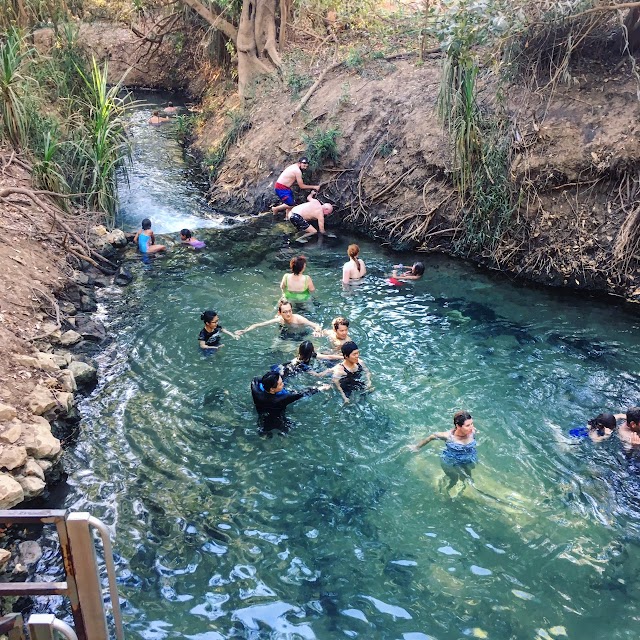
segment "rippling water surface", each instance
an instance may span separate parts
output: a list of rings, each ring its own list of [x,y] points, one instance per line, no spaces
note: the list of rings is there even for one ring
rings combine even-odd
[[[67,455],[71,487],[66,506],[89,511],[112,526],[128,637],[145,639],[298,638],[456,639],[465,637],[512,638],[637,638],[639,609],[638,483],[615,441],[597,447],[562,435],[596,413],[638,403],[639,319],[606,302],[526,288],[458,263],[427,257],[424,281],[398,289],[385,282],[390,263],[415,257],[393,255],[366,241],[359,242],[371,275],[359,286],[344,292],[338,279],[350,236],[303,248],[318,292],[305,314],[327,327],[334,315],[347,315],[363,358],[371,369],[375,391],[344,407],[334,390],[301,400],[288,413],[295,424],[287,436],[259,437],[248,385],[252,377],[292,357],[299,340],[283,340],[272,326],[258,329],[236,341],[224,336],[221,351],[204,356],[197,347],[201,311],[212,306],[230,331],[273,316],[280,279],[294,251],[266,218],[253,227],[199,230],[209,247],[199,255],[179,248],[147,264],[135,259],[129,265],[137,278],[127,289],[105,291],[106,324],[113,340],[100,357],[102,384],[82,406],[85,419],[77,448]],[[478,430],[480,464],[474,472],[474,486],[448,495],[441,486],[440,444],[433,442],[416,455],[405,448],[434,430],[448,429],[454,410],[470,409]],[[141,198],[154,210],[145,178],[157,170],[139,155],[124,217],[142,212],[129,208]],[[159,146],[170,134],[141,126],[149,113],[141,109],[139,135]],[[180,186],[176,176],[156,198],[159,211]],[[201,215],[197,198],[187,196],[178,225],[188,215]],[[301,377],[294,387],[316,382]],[[328,348],[325,340],[312,338],[318,347]]]

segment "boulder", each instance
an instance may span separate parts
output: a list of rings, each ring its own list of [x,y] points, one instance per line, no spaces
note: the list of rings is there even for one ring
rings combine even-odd
[[[94,295],[83,294],[80,299],[80,311],[88,313],[95,312],[97,309],[97,304],[96,299]]]
[[[89,276],[86,274],[80,271],[74,271],[74,272],[71,279],[76,283],[79,285],[87,285],[89,282]]]
[[[13,444],[20,438],[22,431],[22,426],[20,422],[16,420],[8,424],[0,425],[0,444]]]
[[[22,430],[22,441],[27,453],[37,459],[46,458],[51,459],[58,455],[61,449],[59,440],[52,435],[50,425],[45,419],[43,422],[33,422],[29,424],[24,424]]]
[[[59,303],[61,313],[67,316],[73,316],[77,313],[77,309],[75,305],[68,301],[63,301]]]
[[[11,553],[8,550],[4,549],[0,549],[0,571],[4,570],[11,557]]]
[[[60,391],[55,394],[57,402],[58,402],[60,411],[65,414],[71,412],[74,406],[74,398],[73,393],[66,392],[64,391]]]
[[[31,565],[36,563],[43,555],[40,545],[35,540],[27,540],[19,543],[18,548],[20,556],[19,561],[20,562],[25,565]]]
[[[41,415],[58,405],[53,393],[43,385],[38,385],[27,397],[27,405],[31,412],[37,415]]]
[[[34,476],[39,478],[44,481],[45,477],[44,469],[38,464],[35,459],[29,458],[26,463],[21,470],[21,475],[26,476]],[[48,465],[51,465],[50,461]]]
[[[77,387],[86,390],[91,390],[97,385],[97,369],[84,362],[73,360],[69,366],[69,371],[71,371],[74,377]]]
[[[23,501],[24,497],[24,493],[20,484],[10,475],[0,473],[0,509],[9,509]]]
[[[81,315],[76,316],[76,328],[83,338],[99,342],[106,338],[106,330],[103,324],[99,320],[93,319],[91,316]]]
[[[22,466],[27,462],[27,451],[24,446],[10,445],[4,445],[0,447],[0,468],[8,470],[12,470]]]
[[[120,229],[113,229],[111,232],[107,233],[104,239],[112,245],[116,247],[124,247],[128,244],[127,238],[124,232]]]
[[[0,421],[7,421],[11,420],[15,418],[17,414],[16,409],[12,406],[0,403]]]
[[[117,285],[122,286],[130,284],[133,280],[133,276],[130,271],[120,267],[117,272],[114,279],[114,283]]]
[[[38,361],[38,365],[41,370],[51,372],[58,372],[59,368],[54,359],[52,354],[39,352],[35,355]]]
[[[61,335],[60,339],[60,343],[64,346],[70,346],[75,344],[82,340],[82,336],[76,331],[72,330],[68,330]]]
[[[59,378],[61,384],[64,391],[71,393],[75,392],[77,390],[77,386],[72,370],[66,369],[61,372]]]
[[[95,236],[99,238],[106,236],[108,232],[106,228],[102,225],[98,225],[93,227],[92,227],[90,231]]]
[[[67,353],[58,352],[53,354],[53,359],[60,369],[66,369],[71,361],[71,355]]]
[[[17,476],[16,480],[23,490],[24,499],[28,500],[42,495],[46,486],[45,482],[40,478],[33,476]]]
[[[17,363],[15,364],[21,365],[27,367],[39,368],[39,362],[36,357],[19,354],[13,354],[13,360]]]
[[[38,332],[38,335],[44,336],[52,342],[56,342],[59,340],[61,333],[60,329],[55,323],[49,322],[45,322],[42,326]]]

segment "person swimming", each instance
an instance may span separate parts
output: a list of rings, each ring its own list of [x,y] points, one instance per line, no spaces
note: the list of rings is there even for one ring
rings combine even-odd
[[[204,241],[198,240],[197,238],[193,237],[192,232],[188,229],[185,228],[180,231],[181,244],[187,245],[195,250],[203,249],[206,245]]]
[[[320,354],[316,353],[313,343],[309,341],[303,341],[299,346],[297,354],[291,361],[278,365],[272,365],[271,370],[279,373],[284,378],[304,372],[310,372],[312,368],[312,359],[317,358],[332,360],[338,359],[340,356],[332,354]]]
[[[609,439],[616,429],[617,425],[615,415],[608,413],[602,413],[597,416],[587,421],[587,427],[575,427],[569,431],[569,435],[575,438],[589,438],[594,442],[600,442]]]
[[[292,303],[285,299],[281,299],[278,304],[278,308],[277,315],[272,319],[266,321],[255,323],[244,329],[236,330],[236,335],[240,336],[259,327],[266,326],[272,324],[280,324],[282,328],[288,328],[299,329],[308,326],[312,328],[314,335],[322,335],[322,327],[299,314],[293,313]]]
[[[453,419],[454,426],[452,430],[444,432],[435,432],[416,444],[409,447],[413,451],[417,452],[424,446],[432,441],[437,439],[445,441],[445,447],[441,453],[441,464],[444,471],[449,480],[447,490],[452,488],[458,481],[470,479],[470,472],[475,466],[478,461],[477,454],[477,444],[475,438],[476,431],[471,414],[464,410],[455,412]]]
[[[217,349],[224,345],[220,344],[221,333],[224,333],[235,339],[239,337],[219,325],[219,317],[216,311],[208,309],[201,314],[200,319],[204,322],[204,326],[199,335],[198,340],[200,348],[206,350],[213,349]]]
[[[285,274],[281,281],[280,287],[284,298],[291,302],[303,302],[307,300],[316,289],[310,276],[304,275],[307,262],[305,256],[297,256],[290,259],[290,264],[291,274]]]
[[[359,357],[359,349],[355,342],[350,341],[343,344],[341,348],[343,362],[336,365],[325,374],[319,375],[326,375],[331,374],[333,381],[345,404],[350,402],[350,397],[354,391],[359,390],[371,389],[371,378],[369,370],[364,363]]]
[[[364,277],[367,273],[365,263],[359,256],[359,246],[356,244],[351,244],[348,248],[349,261],[343,265],[343,272],[342,281],[343,285],[349,284],[350,280],[358,280]]]
[[[398,271],[406,268],[401,264],[394,266],[390,280],[393,279],[401,281],[404,280],[417,280],[421,279],[426,268],[422,262],[415,262],[412,267],[402,273],[398,273]]]
[[[332,329],[324,331],[325,333],[335,348],[339,349],[344,343],[351,341],[349,334],[349,329],[350,323],[347,318],[340,316],[332,319]]]

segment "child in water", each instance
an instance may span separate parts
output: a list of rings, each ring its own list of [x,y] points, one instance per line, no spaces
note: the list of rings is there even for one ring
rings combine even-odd
[[[460,480],[470,479],[470,472],[477,462],[477,455],[475,435],[476,431],[471,414],[466,411],[457,411],[453,417],[454,426],[452,430],[443,432],[435,432],[416,444],[409,447],[412,451],[417,451],[430,442],[437,439],[445,441],[445,447],[441,454],[441,461],[442,467],[449,480],[448,491]]]
[[[146,254],[151,254],[166,250],[166,245],[159,245],[155,244],[155,236],[151,228],[152,225],[150,219],[146,218],[141,221],[141,229],[136,232],[133,242],[136,243],[141,253]]]
[[[283,378],[303,372],[310,371],[312,366],[312,359],[317,357],[322,359],[333,360],[340,359],[340,356],[333,354],[320,354],[316,353],[313,343],[309,341],[303,341],[299,346],[297,355],[290,361],[280,365],[272,365],[271,370],[279,373]]]
[[[192,236],[192,232],[188,229],[185,228],[180,231],[181,244],[187,245],[195,250],[199,250],[204,248],[206,246],[204,241],[201,241]]]
[[[424,264],[418,261],[414,263],[412,267],[399,274],[397,270],[402,270],[406,267],[402,264],[394,265],[391,277],[392,279],[401,280],[418,280],[422,278],[425,270]]]
[[[569,431],[569,435],[575,438],[589,438],[594,442],[601,442],[610,438],[613,433],[616,429],[616,419],[614,415],[609,413],[602,413],[594,418],[587,421],[587,426],[574,428]]]
[[[204,327],[201,331],[198,338],[200,348],[206,350],[219,348],[224,345],[220,345],[221,332],[238,340],[236,335],[230,332],[219,325],[219,317],[216,311],[210,309],[205,311],[201,315],[201,319],[204,323]]]

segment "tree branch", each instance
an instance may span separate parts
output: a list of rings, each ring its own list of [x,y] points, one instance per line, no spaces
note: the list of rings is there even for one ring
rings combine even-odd
[[[210,9],[197,0],[180,0],[197,13],[209,23],[214,28],[221,32],[234,43],[235,47],[237,44],[237,30],[235,26],[223,18],[219,15],[214,14]]]

